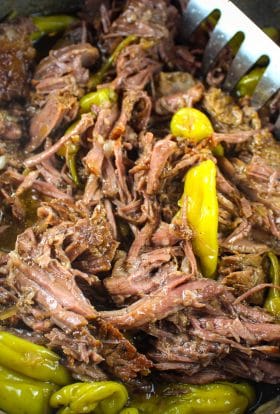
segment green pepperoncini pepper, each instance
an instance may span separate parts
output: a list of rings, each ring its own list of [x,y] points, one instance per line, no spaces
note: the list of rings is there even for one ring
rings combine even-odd
[[[68,384],[71,380],[70,374],[68,372],[60,363],[59,356],[46,348],[16,336],[4,331],[0,331],[0,365],[8,369],[10,369],[33,379],[41,381],[48,381],[60,385]]]
[[[37,345],[33,343],[4,331],[0,331],[0,408],[9,414],[48,414],[52,411],[49,403],[49,399],[54,392],[58,390],[59,386],[67,384],[71,381],[70,375],[66,369],[59,364],[59,357],[54,353],[42,346]]]
[[[53,392],[57,391],[58,386],[54,384],[46,382],[37,381],[0,366],[0,408],[9,414],[46,414],[50,413],[51,409],[49,405],[49,400]]]
[[[274,287],[269,288],[269,289],[267,297],[265,301],[264,306],[268,311],[278,318],[280,318],[280,290],[275,287]],[[271,283],[276,286],[280,287],[280,270],[279,261],[277,257],[274,253],[270,252],[268,256],[270,260],[270,271],[269,269]]]
[[[255,68],[251,70],[248,74],[242,77],[239,81],[236,86],[236,89],[237,95],[241,97],[246,96],[252,96],[256,87],[260,80],[266,69],[266,67],[255,67]]]
[[[72,179],[75,184],[79,186],[79,179],[77,171],[76,162],[76,156],[80,148],[80,138],[78,135],[74,135],[61,147],[57,153],[60,156],[64,157]],[[68,131],[67,129],[66,134]]]
[[[92,75],[91,76],[87,86],[89,90],[91,90],[95,89],[97,85],[101,83],[108,70],[109,70],[118,57],[120,53],[125,47],[134,42],[138,39],[135,35],[129,35],[124,39],[120,42],[111,55],[104,63],[98,72]]]
[[[119,383],[111,381],[103,381],[105,382],[77,383],[71,384],[64,387],[52,395],[50,400],[50,404],[53,408],[57,408],[61,407],[58,412],[60,414],[81,414],[85,413],[108,414],[117,414],[123,408],[126,403],[128,398],[128,394],[125,386]]]
[[[33,16],[32,21],[38,30],[31,34],[31,40],[35,41],[40,39],[43,35],[47,34],[56,33],[62,31],[66,29],[73,23],[78,20],[75,17],[67,15],[51,15],[49,16]]]
[[[137,408],[139,414],[210,414],[243,414],[247,410],[248,406],[252,404],[255,398],[253,388],[247,383],[234,384],[234,383],[221,382],[217,383],[196,386],[187,384],[173,384],[164,388],[158,393],[148,399],[137,396],[132,398],[131,405]]]
[[[83,96],[80,101],[80,112],[82,113],[89,112],[93,104],[100,107],[107,107],[113,103],[116,102],[118,97],[115,91],[111,88],[103,88],[93,92],[92,92]],[[76,161],[76,157],[78,152],[80,148],[80,137],[77,135],[73,135],[57,152],[58,155],[64,157],[72,179],[74,183],[78,186],[79,184],[79,179],[77,171]],[[66,134],[70,133],[74,128],[78,121],[76,121],[69,127],[65,133]]]
[[[101,107],[109,106],[111,104],[117,101],[117,95],[115,91],[111,88],[101,88],[94,92],[89,93],[83,96],[80,100],[80,107],[81,113],[88,112],[90,111],[92,105],[95,105]]]
[[[178,204],[182,209],[187,209],[185,211],[188,223],[193,231],[193,248],[200,261],[202,272],[205,277],[214,277],[217,265],[218,251],[218,204],[216,188],[216,164],[211,160],[206,160],[195,166],[190,169],[185,176],[184,193]]]

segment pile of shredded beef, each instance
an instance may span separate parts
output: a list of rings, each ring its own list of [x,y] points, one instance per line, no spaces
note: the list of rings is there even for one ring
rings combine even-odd
[[[63,363],[80,379],[118,378],[128,383],[137,383],[152,372],[159,378],[198,384],[219,380],[245,378],[274,384],[280,382],[280,323],[262,307],[268,282],[268,251],[280,256],[280,145],[246,100],[238,102],[221,90],[197,80],[203,51],[200,45],[179,43],[180,12],[167,0],[129,0],[125,2],[101,2],[94,19],[87,10],[82,15],[88,20],[75,23],[39,63],[35,59],[35,50],[28,39],[32,26],[28,19],[0,24],[0,40],[10,65],[0,64],[0,207],[0,327],[44,344],[60,353]],[[203,278],[192,248],[192,229],[186,224],[173,224],[172,219],[178,210],[178,201],[183,191],[183,178],[191,167],[208,158],[217,164],[217,186],[219,209],[219,262],[217,280]],[[79,100],[87,91],[90,77],[123,39],[134,34],[137,39],[123,49],[104,79],[102,84],[115,90],[119,100],[102,108],[93,106],[91,112],[79,115]],[[212,121],[215,131],[211,139],[195,143],[172,136],[168,127],[172,114],[184,106],[195,107],[205,112]],[[57,153],[75,135],[80,139],[77,167],[80,185],[74,184],[64,159]],[[226,156],[215,158],[209,148],[214,143],[223,142]],[[12,309],[12,316],[4,319],[5,312]],[[64,132],[77,119],[74,129]]]

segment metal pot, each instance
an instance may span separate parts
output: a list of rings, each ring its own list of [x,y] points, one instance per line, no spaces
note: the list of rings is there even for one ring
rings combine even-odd
[[[42,14],[73,12],[79,8],[83,2],[83,0],[40,0],[42,1],[34,0],[0,0],[0,19],[3,18],[14,11],[21,15],[27,15],[35,13]],[[232,0],[238,7],[260,26],[280,26],[280,0]],[[206,1],[208,0],[201,0]]]
[[[42,14],[71,13],[75,12],[81,7],[83,0],[6,0],[0,0],[0,20],[4,18],[13,12],[15,12],[19,15]],[[265,27],[269,26],[280,27],[280,0],[232,0],[236,5],[261,27]],[[280,386],[273,386],[266,384],[257,384],[257,390],[260,396],[259,403],[263,403],[275,397],[280,394]],[[279,397],[269,406],[264,406],[263,409],[258,408],[257,413],[267,414],[280,413],[280,400]],[[249,411],[254,413],[254,408]],[[200,0],[204,2],[208,0]],[[275,403],[278,406],[275,408]]]

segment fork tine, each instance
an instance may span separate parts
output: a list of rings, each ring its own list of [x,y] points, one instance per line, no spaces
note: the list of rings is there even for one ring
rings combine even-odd
[[[239,32],[243,32],[245,37],[236,55],[233,60],[223,86],[223,89],[232,90],[242,76],[256,63],[259,58],[265,54],[269,57],[270,61],[267,68],[252,97],[252,103],[258,110],[280,87],[280,50],[278,46],[236,6],[229,0],[189,0],[188,5],[183,13],[183,17],[185,24],[183,28],[183,35],[187,38],[202,21],[212,12],[217,9],[221,12],[221,16],[210,37],[210,39],[205,49],[203,59],[203,72],[206,73],[222,49],[235,34]],[[275,132],[280,134],[280,115],[275,125]]]
[[[247,42],[244,41],[236,55],[233,60],[223,85],[224,90],[232,90],[237,83],[240,78],[252,67],[252,64],[259,58],[255,58],[252,62],[252,56],[247,54],[248,50]]]
[[[217,57],[220,52],[226,45],[230,40],[236,33],[237,31],[234,25],[230,26],[229,16],[224,16],[217,24],[214,29],[212,33],[209,41],[204,51],[203,58],[203,64],[202,68],[204,73],[208,73],[207,72]]]
[[[245,38],[232,63],[224,83],[224,88],[230,90],[235,86],[237,82],[246,72],[262,55],[267,54],[271,60],[268,68],[272,65],[274,60],[279,54],[279,47],[252,22],[248,18],[249,22],[245,33]],[[279,77],[276,72],[275,70],[267,72],[270,75],[274,75],[272,77],[274,84]],[[280,62],[278,62],[278,74],[280,70]],[[278,83],[280,87],[280,82],[278,82]],[[249,24],[253,26],[249,26]]]
[[[187,7],[183,13],[183,21],[188,22],[183,27],[183,35],[187,38],[201,23],[214,9],[211,0],[208,2],[203,2],[200,0],[190,0]]]

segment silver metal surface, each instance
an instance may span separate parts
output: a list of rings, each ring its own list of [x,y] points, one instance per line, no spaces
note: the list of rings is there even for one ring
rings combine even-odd
[[[214,10],[219,10],[221,15],[211,35],[204,53],[203,64],[203,71],[206,73],[214,62],[217,56],[221,50],[236,33],[241,32],[244,34],[244,39],[233,61],[223,87],[228,90],[233,89],[237,82],[263,54],[269,57],[269,64],[252,97],[252,103],[258,110],[280,87],[280,48],[254,23],[236,6],[230,0],[190,0],[184,14],[184,36],[190,35],[201,22]]]

